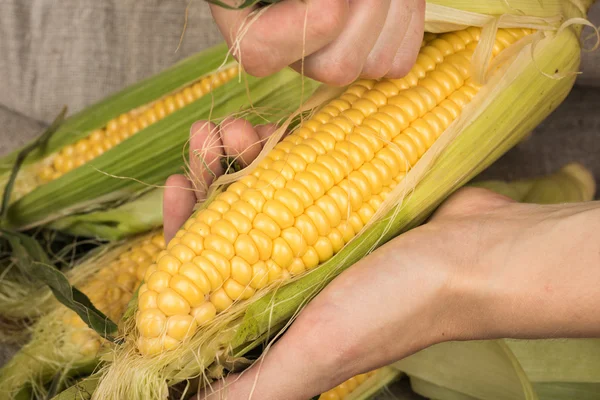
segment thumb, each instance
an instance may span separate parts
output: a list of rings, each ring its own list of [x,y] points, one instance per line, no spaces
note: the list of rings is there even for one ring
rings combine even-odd
[[[233,374],[221,381],[215,383],[201,391],[194,400],[247,400],[251,399],[260,400],[306,400],[335,386],[329,379],[322,379],[322,377],[331,377],[328,368],[310,361],[308,354],[314,354],[314,351],[303,351],[297,334],[291,330],[283,338],[266,351],[262,357],[255,362],[253,366],[239,374]]]
[[[298,317],[282,337],[265,351],[253,366],[239,374],[231,375],[199,393],[195,400],[243,399],[268,400],[304,400],[309,399],[334,387],[355,375],[364,372],[356,362],[362,356],[351,350],[356,334],[356,321],[345,308],[325,293],[321,293],[301,311]],[[346,288],[338,288],[334,293],[343,297]],[[347,306],[355,309],[357,305],[352,303]],[[355,335],[347,334],[352,331]],[[355,295],[357,304],[359,299]]]

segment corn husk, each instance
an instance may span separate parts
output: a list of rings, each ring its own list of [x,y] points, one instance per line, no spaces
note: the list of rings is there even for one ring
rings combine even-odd
[[[594,177],[591,172],[582,165],[578,163],[569,163],[553,173],[544,177],[538,177],[507,182],[498,180],[492,180],[475,182],[468,184],[471,186],[486,188],[519,202],[539,204],[554,204],[589,201],[593,200],[596,190],[596,185]]]
[[[390,384],[401,377],[402,377],[403,373],[396,369],[391,367],[384,367],[379,369],[371,376],[349,394],[344,400],[364,400],[372,398],[386,388]]]
[[[428,398],[443,400],[454,400],[520,398],[547,400],[588,399],[598,398],[600,383],[600,339],[550,339],[546,340],[512,340],[453,342],[438,344],[392,365],[410,376],[412,387],[415,392]],[[491,349],[496,349],[495,356],[490,355]]]
[[[123,113],[141,106],[233,64],[224,44],[200,53],[149,79],[135,85],[88,108],[66,120],[46,143],[29,154],[17,177],[10,206],[4,226],[14,229],[28,229],[69,216],[71,221],[56,226],[66,229],[77,224],[71,215],[106,210],[138,197],[146,191],[163,184],[168,175],[185,172],[186,146],[192,123],[200,119],[209,119],[216,122],[232,114],[244,116],[254,123],[276,122],[299,106],[304,96],[309,97],[319,84],[288,69],[265,78],[255,78],[242,73],[239,79],[234,79],[194,102],[135,134],[96,158],[56,179],[40,186],[30,185],[40,164],[44,159],[64,146],[86,136],[95,129],[101,128],[111,119]],[[21,150],[19,150],[0,160],[0,182],[8,182],[11,167]],[[88,219],[86,227],[88,233],[101,235],[102,229],[94,231]],[[80,231],[81,227],[75,226],[74,231]]]
[[[163,221],[162,206],[163,188],[157,188],[144,193],[138,197],[121,205],[112,208],[67,216],[51,223],[48,227],[79,237],[91,237],[113,241],[121,240],[134,235],[142,233],[161,226]]]
[[[0,398],[10,398],[22,396],[26,398],[44,398],[54,390],[62,389],[76,378],[91,374],[98,363],[99,352],[106,350],[110,345],[110,341],[104,340],[99,350],[83,350],[70,341],[71,335],[82,331],[82,325],[65,324],[65,319],[73,318],[74,314],[67,307],[56,300],[49,288],[38,283],[36,290],[29,292],[27,296],[13,299],[10,305],[14,308],[9,317],[16,318],[21,313],[22,318],[35,319],[35,323],[25,328],[21,334],[30,334],[30,339],[0,371]],[[72,285],[77,287],[89,282],[104,268],[137,243],[154,236],[156,231],[117,243],[109,243],[96,249],[74,267],[70,269],[66,275]],[[2,319],[7,319],[8,315],[3,315]],[[101,336],[95,335],[99,341]]]

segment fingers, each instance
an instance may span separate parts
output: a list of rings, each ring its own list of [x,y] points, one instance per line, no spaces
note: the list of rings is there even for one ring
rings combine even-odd
[[[191,178],[198,201],[203,201],[209,186],[212,182],[224,172],[221,162],[223,154],[223,145],[220,132],[216,125],[207,121],[197,121],[192,126],[190,132],[189,154],[190,172]]]
[[[184,175],[173,175],[167,179],[163,196],[163,202],[164,236],[167,243],[174,237],[176,233],[191,215],[194,207],[196,203],[196,199],[191,182]]]
[[[163,197],[163,215],[165,240],[169,241],[191,215],[195,204],[199,201],[204,201],[209,187],[217,178],[226,172],[223,167],[221,161],[224,156],[234,158],[244,167],[250,164],[258,155],[262,149],[263,144],[276,129],[276,125],[270,124],[254,127],[246,120],[230,118],[223,121],[220,127],[207,121],[198,121],[191,126],[190,133],[189,155],[190,179],[182,175],[174,175],[168,178]]]
[[[234,159],[244,167],[248,166],[258,155],[262,148],[262,144],[260,136],[251,123],[245,120],[229,118],[224,121],[220,127],[220,134],[224,151],[226,156]]]
[[[274,133],[277,128],[278,127],[274,124],[267,124],[263,125],[257,125],[255,128],[263,146],[270,136]]]
[[[350,13],[344,29],[336,39],[318,51],[304,59],[304,71],[305,75],[322,82],[333,85],[347,85],[359,77],[371,50],[376,43],[384,26],[390,5],[390,0],[350,0]],[[301,60],[293,64],[294,69],[301,70]]]
[[[239,53],[234,52],[234,56],[241,62],[245,70],[252,75],[259,76],[266,76],[284,68],[295,61],[320,49],[338,36],[345,25],[349,9],[347,0],[288,0],[273,5],[265,9],[259,11],[260,15],[256,20],[249,16],[250,10],[231,11],[211,4],[212,14],[223,35],[230,46],[239,38]],[[244,30],[244,26],[249,29]]]
[[[410,8],[410,19],[400,47],[396,53],[390,69],[387,75],[390,78],[400,78],[406,75],[415,64],[423,38],[424,32],[425,4],[425,0],[406,0],[406,6]]]
[[[306,76],[331,85],[347,85],[360,76],[375,79],[385,77],[398,78],[404,76],[414,64],[423,38],[425,5],[425,0],[287,0],[267,7],[239,10],[229,10],[211,4],[213,15],[221,32],[246,71],[254,76],[265,76],[278,71],[289,65],[298,71],[303,70]]]
[[[422,0],[396,0],[391,2],[387,15],[384,26],[374,46],[369,54],[361,75],[365,78],[376,79],[386,76],[392,78],[400,78],[408,72],[414,63],[408,60],[400,59],[396,60],[396,56],[402,46],[410,46],[410,48],[403,50],[412,55],[419,50],[422,39],[415,37],[411,37],[405,40],[408,30],[415,31],[414,27],[410,26],[413,19],[417,21],[421,18],[421,11],[418,3],[423,2]],[[407,63],[406,70],[400,68],[403,63]],[[411,46],[415,40],[418,41],[417,46]],[[414,56],[416,60],[416,53]]]

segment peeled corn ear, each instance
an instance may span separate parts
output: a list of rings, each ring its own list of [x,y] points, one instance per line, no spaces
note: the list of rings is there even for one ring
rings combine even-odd
[[[17,175],[7,220],[2,223],[10,228],[25,229],[56,220],[64,216],[101,209],[129,200],[148,190],[150,185],[161,185],[170,174],[182,172],[184,148],[189,138],[189,129],[197,119],[210,119],[216,122],[233,113],[246,113],[252,123],[275,122],[295,109],[300,103],[302,92],[309,96],[318,85],[313,81],[301,77],[288,69],[265,78],[254,78],[240,72],[236,63],[228,58],[226,45],[219,45],[190,58],[158,75],[131,87],[84,110],[65,121],[47,143],[30,154]],[[12,164],[17,159],[18,151],[0,160],[2,187],[8,181]],[[276,99],[269,95],[282,91]]]
[[[170,243],[167,250],[148,271],[143,289],[156,299],[154,308],[138,307],[139,351],[143,354],[154,354],[177,346],[181,340],[174,340],[166,327],[169,321],[189,316],[188,335],[237,301],[248,299],[263,287],[306,272],[329,260],[362,230],[394,189],[443,132],[458,118],[481,88],[471,78],[471,61],[481,33],[477,27],[440,35],[424,45],[411,72],[403,79],[364,80],[354,83],[338,98],[330,102],[277,145],[250,174],[232,184],[207,207],[189,220]],[[494,55],[533,32],[526,29],[499,30],[494,48]],[[155,330],[160,319],[162,326]]]
[[[312,296],[344,269],[396,235],[423,222],[445,197],[468,181],[517,142],[555,108],[571,90],[580,50],[576,29],[547,26],[544,31],[516,27],[494,30],[493,17],[468,13],[463,18],[487,26],[482,30],[475,27],[439,34],[424,44],[412,73],[400,80],[357,81],[338,97],[324,104],[317,112],[249,169],[247,174],[227,187],[224,192],[189,220],[146,274],[141,291],[157,302],[138,302],[136,317],[127,323],[127,341],[104,371],[94,399],[148,398],[161,399],[167,396],[167,386],[202,375],[214,360],[238,356],[262,341],[271,328],[284,326]],[[490,51],[491,60],[481,63],[477,55]],[[556,70],[568,73],[560,80],[551,76]],[[482,85],[474,81],[475,74],[486,82]],[[483,75],[478,68],[490,65]]]
[[[45,396],[51,379],[58,374],[66,376],[95,368],[101,353],[109,348],[109,343],[103,339],[93,330],[74,312],[59,304],[46,296],[46,302],[52,307],[52,311],[47,311],[32,328],[32,338],[0,371],[0,398],[5,399],[17,398],[27,393],[34,398],[41,398]],[[118,246],[106,245],[97,255],[74,267],[70,272],[70,277],[73,284],[86,294],[95,306],[113,321],[119,321],[152,260],[165,248],[164,239],[161,232],[154,232],[131,240]]]

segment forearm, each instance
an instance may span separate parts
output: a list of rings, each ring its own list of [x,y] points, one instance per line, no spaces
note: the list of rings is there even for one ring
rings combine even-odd
[[[600,230],[600,202],[552,207],[538,207],[542,212],[532,219],[529,225],[521,227],[510,237],[499,238],[498,243],[481,261],[482,275],[471,283],[477,283],[479,287],[472,287],[468,296],[476,307],[475,314],[481,318],[472,325],[474,336],[528,338],[573,337],[600,337]]]

